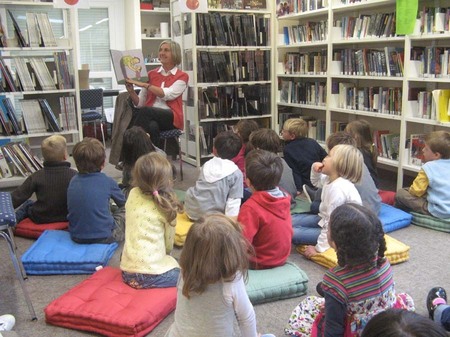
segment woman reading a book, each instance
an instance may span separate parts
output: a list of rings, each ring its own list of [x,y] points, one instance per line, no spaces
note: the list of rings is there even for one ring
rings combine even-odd
[[[181,62],[181,50],[179,44],[173,41],[165,40],[160,44],[159,51],[159,59],[161,63],[160,67],[153,69],[148,72],[149,82],[142,82],[130,79],[126,79],[126,88],[130,96],[131,101],[134,107],[133,112],[133,116],[129,126],[141,126],[151,137],[152,141],[156,146],[160,146],[159,141],[159,135],[160,131],[184,128],[182,102],[182,94],[187,87],[188,79],[188,75],[177,67]],[[138,96],[134,89],[134,85],[141,88]]]

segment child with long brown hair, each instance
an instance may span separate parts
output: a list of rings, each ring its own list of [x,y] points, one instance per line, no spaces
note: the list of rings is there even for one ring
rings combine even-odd
[[[254,309],[248,297],[245,287],[244,280],[247,274],[248,264],[248,246],[241,233],[241,229],[238,223],[222,214],[216,213],[211,213],[193,224],[188,234],[180,259],[180,265],[182,270],[178,288],[178,294],[175,315],[175,320],[166,335],[168,337],[233,336],[233,323],[237,320],[242,337],[257,337]]]
[[[172,177],[172,167],[169,161],[156,151],[139,157],[133,169],[132,176],[132,187],[125,206],[126,216],[125,243],[120,266],[124,282],[134,288],[171,287],[176,286],[180,270],[177,261],[169,254],[173,247],[177,212],[182,212],[183,208],[172,189],[173,184]]]

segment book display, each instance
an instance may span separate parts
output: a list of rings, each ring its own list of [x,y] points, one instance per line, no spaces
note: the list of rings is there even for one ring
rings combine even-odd
[[[69,149],[80,140],[78,102],[78,82],[74,76],[78,69],[74,44],[75,40],[74,36],[75,9],[55,9],[52,3],[25,1],[11,1],[0,5],[1,38],[0,55],[0,75],[2,79],[0,83],[0,144],[1,148],[0,169],[0,188],[20,185],[24,178],[40,168],[40,145],[43,139],[55,133],[61,134],[66,138]]]
[[[414,175],[420,168],[423,134],[436,130],[449,130],[450,66],[449,60],[450,40],[449,20],[450,8],[445,1],[426,2],[419,0],[419,10],[414,31],[411,35],[397,35],[395,31],[396,23],[396,1],[392,0],[327,0],[300,1],[292,0],[285,2],[279,1],[276,10],[275,30],[278,35],[276,46],[277,51],[276,70],[277,84],[275,109],[278,113],[278,132],[287,116],[302,116],[314,130],[309,134],[321,142],[330,134],[343,129],[347,123],[355,119],[365,119],[369,121],[374,132],[374,144],[379,154],[378,163],[384,168],[397,171],[397,187],[402,187],[404,174]],[[325,124],[325,133],[320,130]]]
[[[218,132],[229,129],[241,119],[254,119],[260,126],[272,127],[272,94],[274,87],[272,79],[272,66],[273,62],[271,30],[272,15],[268,1],[208,1],[208,13],[181,13],[178,6],[172,5],[172,15],[173,39],[181,45],[183,54],[183,70],[189,74],[188,88],[185,93],[185,120],[186,132],[182,141],[182,150],[185,154],[184,160],[198,166],[211,157],[213,141]]]

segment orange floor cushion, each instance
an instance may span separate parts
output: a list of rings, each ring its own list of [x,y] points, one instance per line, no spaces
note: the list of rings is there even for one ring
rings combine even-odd
[[[16,225],[14,234],[17,236],[36,239],[46,230],[67,230],[68,226],[68,222],[57,222],[45,224],[37,224],[33,222],[30,218],[26,218]]]

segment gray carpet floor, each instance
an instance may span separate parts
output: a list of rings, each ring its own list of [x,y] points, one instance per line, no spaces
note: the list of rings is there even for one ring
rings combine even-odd
[[[30,337],[97,336],[95,334],[62,328],[46,324],[44,313],[44,308],[53,300],[88,277],[88,275],[32,276],[25,282],[38,317],[38,321],[31,321],[24,297],[12,265],[5,242],[0,240],[0,256],[4,256],[0,264],[0,314],[9,313],[15,315],[17,322],[14,329],[20,337]],[[434,286],[438,285],[449,288],[450,272],[449,264],[450,248],[448,234],[414,226],[409,227],[393,232],[391,236],[410,246],[410,260],[404,263],[393,266],[397,292],[408,292],[415,300],[417,312],[426,316],[425,299],[429,289]],[[284,335],[283,329],[293,309],[303,297],[299,297],[255,306],[258,330],[263,333],[272,333],[279,337]],[[306,272],[309,278],[309,284],[308,295],[316,295],[315,286],[322,278],[325,268],[305,259],[297,253],[293,247],[289,260],[295,263]],[[195,182],[198,175],[198,169],[184,163],[184,182],[177,181],[175,187],[184,190]],[[172,313],[148,335],[152,337],[163,336],[173,321],[174,317]],[[32,244],[33,240],[21,238],[16,238],[19,254],[23,254]],[[121,172],[116,170],[110,164],[103,171],[114,178],[120,178]],[[110,261],[111,266],[119,266],[121,246]],[[174,256],[178,257],[181,249],[175,249]]]

